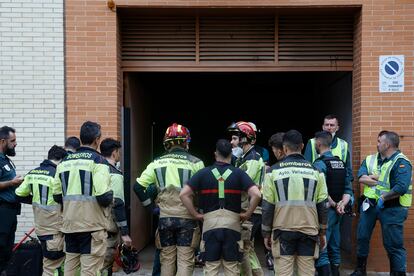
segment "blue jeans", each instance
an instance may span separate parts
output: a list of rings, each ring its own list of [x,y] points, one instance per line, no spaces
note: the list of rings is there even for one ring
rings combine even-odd
[[[335,208],[329,208],[328,213],[328,224],[326,232],[327,248],[320,252],[319,258],[316,262],[316,267],[320,267],[326,265],[332,264],[339,265],[341,260],[340,257],[340,225],[342,218],[341,216],[337,214]]]
[[[390,267],[391,272],[406,272],[406,250],[404,247],[403,226],[404,222],[407,218],[408,214],[408,208],[400,207],[391,207],[383,209],[379,212],[379,218],[381,225],[383,237],[383,244],[387,252],[390,263],[391,269]]]
[[[357,234],[357,257],[367,257],[369,253],[370,244],[370,240],[375,226],[378,218],[378,214],[375,206],[371,206],[364,212],[361,205],[360,210],[360,218],[358,223]]]

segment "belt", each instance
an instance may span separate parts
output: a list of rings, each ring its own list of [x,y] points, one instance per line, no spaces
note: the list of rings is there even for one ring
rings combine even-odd
[[[12,203],[4,201],[0,201],[0,207],[11,209],[19,209],[20,207],[20,203]]]

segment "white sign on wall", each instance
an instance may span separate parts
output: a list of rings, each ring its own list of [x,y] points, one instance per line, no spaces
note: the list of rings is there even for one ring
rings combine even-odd
[[[393,56],[379,56],[379,80],[380,92],[404,92],[404,55],[397,55]]]

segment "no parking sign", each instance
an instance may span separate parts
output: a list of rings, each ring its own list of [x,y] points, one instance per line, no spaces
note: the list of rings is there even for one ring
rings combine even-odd
[[[380,56],[379,61],[379,80],[380,92],[404,92],[404,55],[396,55],[394,56]]]

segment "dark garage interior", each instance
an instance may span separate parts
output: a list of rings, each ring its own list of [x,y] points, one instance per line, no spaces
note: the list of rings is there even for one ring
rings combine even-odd
[[[132,184],[151,160],[164,152],[162,141],[166,128],[174,122],[182,124],[190,129],[192,140],[190,144],[190,152],[203,160],[206,166],[213,162],[215,142],[219,138],[229,137],[225,130],[231,122],[242,120],[254,122],[260,130],[257,144],[267,147],[267,141],[272,134],[281,131],[286,131],[293,128],[301,131],[305,142],[321,129],[323,117],[327,114],[332,113],[339,115],[341,128],[338,135],[351,142],[352,122],[352,72],[270,72],[198,73],[183,72],[177,73],[158,73],[126,73],[124,80],[124,97],[123,128],[125,148],[132,148],[131,152],[124,154],[125,179],[130,179]],[[131,227],[139,230],[134,239],[138,248],[143,248],[151,239],[153,230],[148,222],[152,216],[142,208],[135,196],[131,196]],[[271,153],[270,165],[275,162]]]

